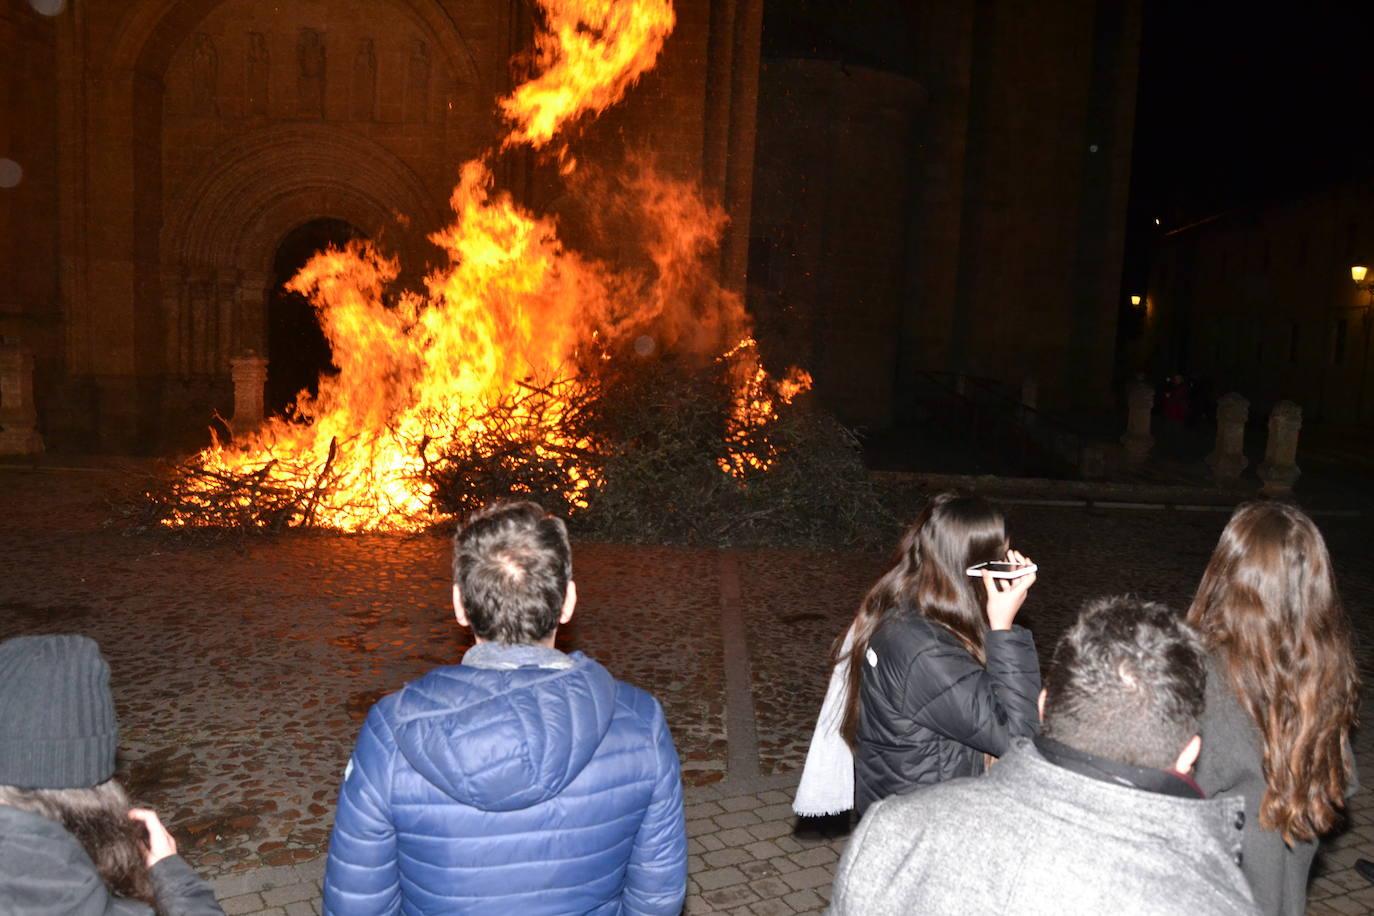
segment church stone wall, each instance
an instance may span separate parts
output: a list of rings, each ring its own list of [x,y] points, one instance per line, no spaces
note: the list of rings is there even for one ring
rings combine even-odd
[[[483,151],[499,136],[495,100],[526,74],[511,56],[531,46],[531,8],[522,0],[383,0],[363,5],[340,0],[138,0],[85,0],[48,22],[24,9],[1,20],[0,48],[33,61],[34,82],[53,87],[37,125],[56,146],[52,179],[13,210],[49,238],[48,254],[26,252],[25,280],[46,288],[51,325],[46,353],[54,383],[38,393],[40,421],[51,445],[143,453],[202,441],[211,412],[231,410],[230,357],[265,345],[265,309],[276,247],[295,227],[319,218],[341,219],[400,256],[412,285],[439,254],[424,238],[448,218],[447,200],[462,162]],[[649,151],[670,173],[701,183],[731,214],[741,240],[747,230],[750,182],[730,161],[752,162],[752,112],[761,0],[679,2],[679,23],[656,69],[601,121],[580,125],[578,155],[606,159],[626,148]],[[523,199],[538,207],[557,191],[540,187],[530,155],[516,151],[499,157],[497,172]],[[728,235],[721,264],[743,282],[743,243]]]
[[[44,396],[60,369],[62,331],[58,292],[58,243],[56,163],[57,121],[55,112],[56,26],[52,19],[35,13],[26,3],[16,2],[0,7],[0,53],[6,62],[0,73],[0,157],[14,163],[19,171],[12,174],[8,166],[0,189],[0,326],[0,338],[16,342],[35,357],[38,395]]]

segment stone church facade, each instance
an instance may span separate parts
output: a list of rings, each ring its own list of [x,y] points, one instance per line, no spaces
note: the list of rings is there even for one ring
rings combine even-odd
[[[345,224],[413,264],[437,257],[424,238],[445,222],[459,166],[499,138],[495,101],[520,80],[516,53],[532,44],[531,5],[517,0],[298,0],[283,4],[255,0],[19,0],[0,12],[0,51],[9,59],[0,106],[0,154],[24,167],[23,180],[0,193],[0,215],[7,231],[0,296],[0,334],[33,353],[39,425],[50,446],[143,453],[203,441],[208,418],[233,407],[229,360],[247,351],[268,355],[265,309],[274,286],[273,263],[283,239],[302,226],[323,219]],[[624,136],[647,138],[663,168],[699,183],[747,227],[749,182],[727,174],[727,160],[751,161],[761,0],[713,6],[704,0],[679,0],[677,27],[658,64],[624,103],[587,128],[578,151],[616,148]],[[535,170],[507,156],[502,178],[539,200]],[[725,239],[721,270],[743,278],[745,240]]]
[[[38,427],[50,447],[133,453],[164,452],[203,445],[211,416],[233,410],[230,359],[250,351],[276,360],[269,328],[279,254],[303,230],[323,223],[377,241],[418,273],[438,255],[425,236],[445,223],[459,166],[500,137],[495,101],[526,77],[520,54],[531,45],[533,5],[529,0],[14,0],[0,8],[0,158],[22,166],[22,180],[0,188],[0,337],[32,354]],[[898,5],[915,41],[908,73],[826,59],[762,58],[765,0],[676,0],[677,25],[658,63],[618,106],[579,126],[577,156],[616,155],[628,145],[650,148],[659,167],[696,183],[730,215],[719,257],[722,282],[745,293],[771,366],[799,364],[816,375],[816,400],[849,422],[881,428],[909,417],[914,380],[921,372],[960,372],[1040,385],[1042,403],[1103,402],[1110,390],[1139,38],[1139,2],[1068,0],[1048,7],[963,1]],[[529,157],[502,155],[497,179],[534,207],[557,206],[558,191]],[[792,8],[778,0],[766,12],[786,18]]]

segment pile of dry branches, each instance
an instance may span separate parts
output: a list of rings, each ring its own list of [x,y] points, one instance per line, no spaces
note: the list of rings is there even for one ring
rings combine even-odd
[[[330,498],[336,477],[333,467],[338,451],[338,440],[331,440],[327,456],[319,467],[292,474],[285,483],[274,472],[278,464],[274,459],[252,470],[232,472],[209,469],[193,459],[173,466],[147,489],[142,521],[169,527],[254,532],[274,532],[290,527],[314,528],[322,501]]]
[[[774,397],[774,411],[765,420],[740,427],[731,366],[720,361],[703,367],[666,360],[600,361],[595,373],[543,383],[527,382],[474,415],[433,418],[432,429],[454,432],[414,443],[437,521],[461,517],[499,498],[532,498],[568,521],[579,535],[603,539],[660,543],[870,546],[890,542],[895,526],[868,480],[855,437],[828,414]],[[336,498],[335,455],[352,443],[334,442],[319,466],[286,469],[274,463],[235,473],[211,470],[193,460],[177,466],[148,491],[145,520],[175,528],[267,532],[319,526],[319,509]]]

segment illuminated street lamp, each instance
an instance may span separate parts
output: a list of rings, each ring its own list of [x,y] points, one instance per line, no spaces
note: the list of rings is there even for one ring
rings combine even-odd
[[[1371,320],[1374,316],[1374,278],[1367,278],[1368,268],[1363,265],[1353,265],[1350,270],[1352,280],[1357,287],[1368,294],[1368,299],[1362,310],[1362,323],[1364,334],[1364,344],[1361,370],[1358,383],[1357,406],[1357,420],[1362,422],[1364,410],[1364,397],[1369,359]]]
[[[1141,305],[1142,297],[1139,295],[1131,295],[1130,300],[1133,307],[1138,307]]]

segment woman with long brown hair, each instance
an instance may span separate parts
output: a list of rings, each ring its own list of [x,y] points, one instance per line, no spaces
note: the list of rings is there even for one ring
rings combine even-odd
[[[1006,560],[1029,568],[1033,564],[1009,547],[1002,515],[982,498],[945,492],[932,498],[902,539],[894,565],[869,589],[850,627],[832,649],[832,680],[793,808],[803,816],[828,815],[849,808],[846,743],[852,750],[852,805],[860,815],[873,801],[953,778],[981,774],[988,758],[1002,755],[1014,736],[1035,734],[1038,727],[1039,666],[1031,633],[1012,623],[1036,577],[1032,571],[1016,579],[995,579],[983,572],[981,598],[967,568],[983,562]]]
[[[1345,616],[1324,539],[1310,519],[1295,507],[1274,501],[1240,505],[1223,531],[1188,613],[1188,622],[1199,631],[1210,653],[1206,705],[1201,724],[1202,748],[1195,779],[1208,795],[1243,796],[1246,802],[1241,864],[1262,913],[1299,915],[1305,911],[1307,879],[1319,837],[1339,825],[1345,798],[1355,789],[1355,765],[1350,739],[1358,714],[1359,679]]]
[[[175,842],[152,810],[134,808],[114,777],[117,731],[107,665],[94,641],[79,635],[21,636],[0,643],[0,912],[18,915],[76,913],[109,916],[224,916],[209,886],[177,855]]]

